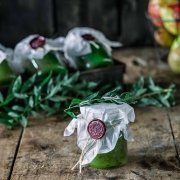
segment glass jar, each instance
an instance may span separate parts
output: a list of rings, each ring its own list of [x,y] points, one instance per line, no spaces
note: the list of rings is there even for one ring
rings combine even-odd
[[[77,66],[79,70],[83,70],[94,69],[96,68],[109,66],[113,65],[113,61],[109,55],[107,53],[104,47],[101,43],[93,42],[91,42],[91,46],[92,52],[88,54],[81,56],[78,57],[77,62]]]
[[[111,151],[107,153],[102,154],[98,154],[95,158],[90,164],[91,167],[101,169],[105,169],[116,168],[120,166],[122,166],[126,164],[128,160],[127,155],[127,142],[122,135],[117,142],[117,143],[114,149]]]
[[[31,65],[29,66],[28,66],[27,70],[34,73],[35,72],[38,70],[39,71],[43,71],[41,72],[46,73],[52,71],[56,73],[65,74],[66,70],[66,68],[60,64],[59,60],[58,59],[54,53],[52,52],[50,52],[46,54],[43,58],[44,59],[36,60],[32,61]]]
[[[0,64],[0,85],[4,85],[13,79],[15,76],[12,71],[8,64],[9,63],[5,60],[1,63]]]

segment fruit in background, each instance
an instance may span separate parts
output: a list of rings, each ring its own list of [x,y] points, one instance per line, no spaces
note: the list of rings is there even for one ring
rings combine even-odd
[[[171,33],[175,35],[178,35],[180,32],[180,20],[179,22],[180,16],[180,4],[178,1],[175,3],[168,3],[163,6],[162,5],[160,9],[160,13],[163,23],[164,27]]]
[[[174,38],[174,37],[163,28],[160,28],[154,32],[154,38],[158,44],[162,46],[163,47],[165,47],[170,48],[173,42]]]
[[[150,17],[153,24],[158,27],[162,27],[163,25],[163,23],[161,19],[160,13],[160,9],[159,0],[150,0],[148,6],[148,13]]]
[[[168,58],[168,62],[171,69],[174,73],[180,74],[180,34],[177,39],[174,40],[176,41],[174,41],[169,54]]]
[[[159,0],[160,7],[161,6],[166,6],[170,4],[178,3],[178,0]]]

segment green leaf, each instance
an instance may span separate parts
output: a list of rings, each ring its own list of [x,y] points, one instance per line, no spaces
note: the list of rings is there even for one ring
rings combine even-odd
[[[8,127],[8,128],[12,128],[12,127],[14,123],[13,119],[9,119],[3,118],[0,117],[0,124],[2,124]]]
[[[158,98],[162,104],[166,107],[170,107],[170,104],[167,99],[162,96],[158,96],[160,97]]]
[[[20,93],[22,94],[18,93],[14,93],[14,97],[18,98],[19,99],[25,99],[29,97],[27,96],[29,95],[25,94]]]
[[[13,93],[17,92],[20,88],[22,84],[22,80],[21,76],[18,76],[14,82],[13,84],[12,91]]]
[[[120,97],[120,98],[122,101],[127,103],[134,99],[134,95],[130,92],[125,92],[121,94]]]
[[[118,93],[119,95],[119,90],[120,92],[122,88],[123,87],[119,86],[114,89],[104,94],[102,97],[112,97],[117,95]]]
[[[32,109],[34,105],[34,101],[32,96],[30,96],[28,103],[28,104]]]
[[[8,115],[13,118],[18,118],[19,117],[18,113],[13,112],[9,112]]]
[[[99,93],[100,92],[97,92],[92,94],[86,98],[85,97],[85,102],[87,100],[91,100],[98,97]]]
[[[2,93],[0,91],[0,102],[1,104],[4,100]]]
[[[82,100],[77,98],[75,98],[71,101],[70,106],[70,107],[75,105],[79,105],[80,104]]]
[[[53,87],[53,88],[50,93],[46,98],[47,99],[48,99],[55,95],[58,91],[58,86],[57,86]]]
[[[141,76],[135,84],[134,82],[133,89],[134,91],[138,91],[138,90],[143,88],[144,86],[144,77]]]
[[[42,88],[44,86],[49,82],[52,76],[52,72],[50,72],[48,76],[40,83],[40,87]]]
[[[93,89],[93,88],[97,87],[98,83],[94,82],[88,82],[87,85],[89,89]],[[85,81],[85,83],[86,83],[86,82]]]
[[[21,93],[23,93],[30,89],[34,84],[36,80],[37,74],[34,74],[33,76],[28,79],[28,80],[24,82],[21,89]]]
[[[71,111],[65,111],[65,113],[69,115],[69,116],[73,118],[77,118],[77,116]]]
[[[62,102],[67,100],[67,97],[65,96],[56,96],[58,95],[48,98],[50,101],[57,102]]]
[[[55,113],[55,110],[47,105],[45,104],[40,104],[40,106],[44,111],[48,112],[48,115],[51,115]]]
[[[28,121],[26,117],[25,116],[21,116],[20,121],[20,123],[24,128],[27,127]]]
[[[24,108],[20,106],[16,105],[14,105],[13,107],[12,105],[12,110],[22,112],[24,111]]]
[[[153,106],[162,107],[162,105],[157,99],[150,97],[152,98],[144,98],[140,100],[139,105],[142,106]]]
[[[150,76],[148,80],[149,84],[148,87],[151,91],[156,92],[158,92],[162,90],[162,88],[156,85],[155,84],[152,78]]]

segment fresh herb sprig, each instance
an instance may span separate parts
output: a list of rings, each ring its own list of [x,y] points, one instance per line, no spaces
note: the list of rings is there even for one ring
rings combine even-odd
[[[5,125],[10,128],[16,125],[21,125],[24,127],[26,127],[28,123],[28,117],[32,115],[38,116],[38,112],[44,111],[48,116],[57,113],[62,106],[69,104],[73,98],[84,98],[91,94],[92,94],[92,89],[96,88],[97,83],[91,82],[79,81],[79,73],[75,73],[75,74],[71,76],[65,75],[55,75],[52,73],[45,75],[40,72],[31,77],[25,81],[23,81],[21,76],[18,76],[15,80],[9,87],[7,93],[0,92],[0,123]]]
[[[163,107],[161,106],[169,107],[174,105],[175,104],[174,95],[175,89],[175,85],[171,85],[167,88],[165,89],[155,84],[152,78],[148,78],[145,83],[145,80],[142,76],[133,86],[130,92],[121,92],[121,88],[117,88],[113,90],[102,95],[98,92],[91,95],[84,100],[78,99],[76,99],[76,98],[72,100],[70,105],[69,108],[65,109],[65,112],[69,115],[74,118],[76,118],[76,116],[73,110],[82,106],[95,104],[98,103],[109,103],[122,104],[123,102],[134,105],[145,106],[151,105],[152,106]]]

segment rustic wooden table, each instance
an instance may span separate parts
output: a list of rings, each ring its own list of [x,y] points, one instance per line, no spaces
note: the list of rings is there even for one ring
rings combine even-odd
[[[38,180],[45,179],[50,180],[67,179],[65,180],[82,179],[128,179],[160,179],[171,180],[180,179],[180,162],[178,161],[180,152],[180,106],[178,102],[175,107],[169,109],[163,108],[146,107],[144,108],[135,108],[136,116],[136,121],[131,125],[136,141],[128,143],[128,147],[129,161],[127,165],[117,169],[107,170],[98,170],[88,167],[84,168],[82,174],[78,176],[78,170],[72,171],[70,170],[77,160],[80,154],[79,150],[76,146],[76,137],[63,137],[63,132],[69,121],[69,119],[62,119],[61,116],[53,117],[37,123],[37,120],[31,120],[31,124],[26,129],[18,128],[14,130],[8,130],[2,126],[0,126],[0,180],[12,179],[13,180],[32,180],[30,179]],[[174,76],[166,67],[150,68],[155,57],[154,50],[145,48],[147,49],[124,50],[115,52],[114,56],[125,61],[127,65],[127,74],[125,77],[125,82],[133,82],[135,78],[141,74],[150,74],[155,77],[158,82],[175,82],[180,85],[180,77]],[[177,91],[177,99],[180,100],[179,95],[179,88]],[[139,62],[134,64],[134,60]]]

